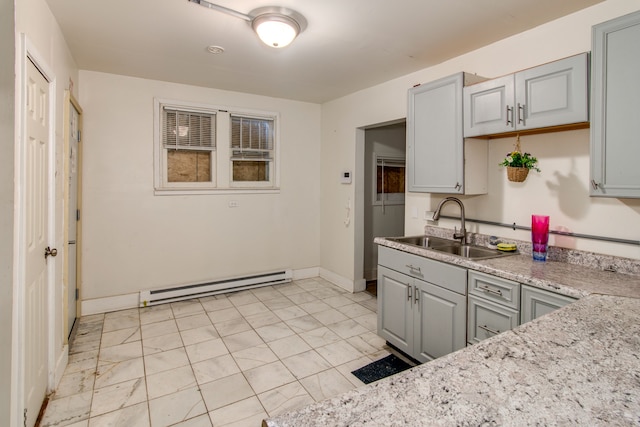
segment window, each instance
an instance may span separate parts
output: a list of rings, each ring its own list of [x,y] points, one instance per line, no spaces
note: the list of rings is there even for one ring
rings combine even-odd
[[[215,153],[215,114],[209,114],[175,110],[165,106],[162,113],[163,117],[162,136],[163,146],[166,151],[167,182],[172,183],[199,182],[211,183],[213,178],[213,161]]]
[[[232,184],[249,182],[267,184],[271,182],[273,163],[274,133],[274,120],[270,119],[247,117],[233,115],[231,116]]]
[[[223,192],[277,191],[279,182],[277,170],[278,146],[277,142],[278,114],[237,109],[231,110],[224,107],[216,107],[155,99],[155,112],[155,194],[208,194]]]
[[[381,206],[396,204],[404,204],[405,198],[405,159],[394,157],[374,154],[375,167],[376,173],[375,172],[374,198],[374,205],[383,205]]]

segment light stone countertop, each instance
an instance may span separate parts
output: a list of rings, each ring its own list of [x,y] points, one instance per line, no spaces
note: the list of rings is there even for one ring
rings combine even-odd
[[[474,261],[402,244],[376,237],[377,244],[461,266],[582,299],[559,310],[474,345],[377,382],[295,411],[268,419],[262,424],[271,427],[308,426],[333,426],[506,425],[640,425],[640,277],[560,262],[534,262],[529,255],[515,255],[485,260]]]
[[[597,295],[591,295],[561,309],[512,330],[435,360],[344,394],[268,420],[265,424],[270,427],[326,426],[468,426],[583,425],[587,426],[640,425],[640,299]]]

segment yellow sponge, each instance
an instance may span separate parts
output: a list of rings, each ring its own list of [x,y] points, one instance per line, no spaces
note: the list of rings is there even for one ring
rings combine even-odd
[[[500,243],[497,245],[497,249],[503,251],[513,251],[517,250],[517,245],[512,243]]]

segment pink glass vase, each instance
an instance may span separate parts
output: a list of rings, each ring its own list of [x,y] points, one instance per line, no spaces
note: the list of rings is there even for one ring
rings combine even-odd
[[[546,261],[548,244],[549,226],[549,216],[539,215],[532,215],[532,225],[531,229],[532,243],[532,252],[534,261]]]

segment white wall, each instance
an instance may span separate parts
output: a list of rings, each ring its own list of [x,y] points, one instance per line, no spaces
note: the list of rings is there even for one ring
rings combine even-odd
[[[608,0],[600,4],[429,68],[324,104],[322,108],[322,232],[321,255],[323,268],[350,279],[358,280],[354,256],[355,233],[353,226],[345,227],[342,222],[343,207],[348,199],[355,200],[355,186],[341,186],[336,178],[341,169],[353,169],[356,165],[356,128],[406,117],[406,90],[416,84],[427,82],[461,71],[465,71],[492,78],[590,50],[592,25],[640,9],[640,0]],[[504,170],[497,166],[503,155],[513,148],[514,138],[491,140],[489,152],[489,195],[462,198],[469,217],[508,223],[529,224],[531,213],[550,214],[551,228],[586,234],[600,235],[639,240],[640,200],[590,198],[588,194],[589,170],[589,134],[588,129],[522,137],[522,147],[539,158],[542,173],[530,176],[524,184],[507,183]],[[563,239],[552,237],[549,244],[640,259],[640,247],[582,239]],[[412,193],[407,193],[405,234],[422,233],[425,224],[423,220],[410,217],[414,206],[421,213],[433,209],[442,196]],[[527,240],[528,232],[513,232],[508,229],[469,225],[467,230],[477,232]],[[452,228],[456,223],[440,220],[440,226]],[[458,214],[453,208],[451,214]]]
[[[320,105],[87,71],[80,74],[82,86],[80,101],[84,111],[83,163],[83,267],[82,290],[83,300],[137,293],[141,290],[190,283],[198,283],[235,276],[284,268],[302,269],[319,267]],[[228,194],[183,196],[171,195],[153,196],[154,159],[153,120],[154,97],[225,106],[233,106],[280,112],[281,154],[281,190],[279,194]],[[235,209],[228,206],[232,199],[240,204]]]

